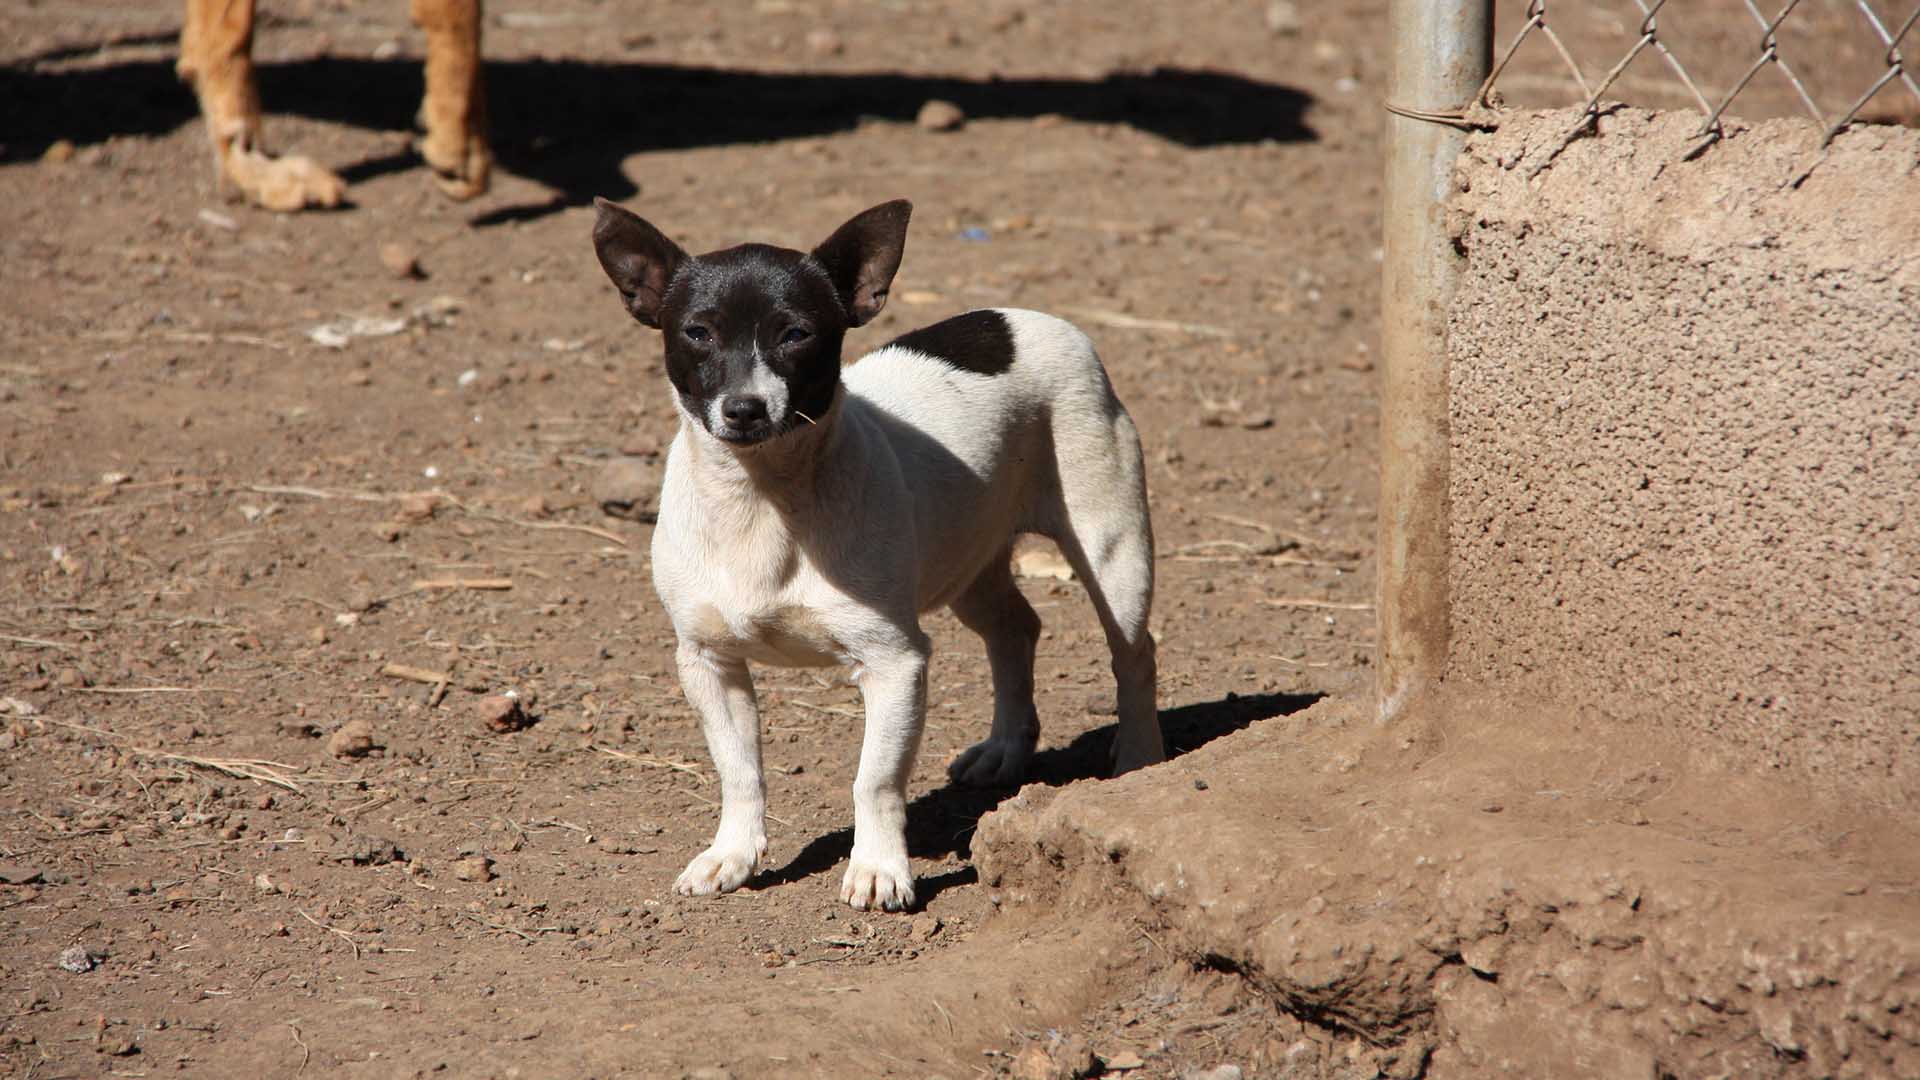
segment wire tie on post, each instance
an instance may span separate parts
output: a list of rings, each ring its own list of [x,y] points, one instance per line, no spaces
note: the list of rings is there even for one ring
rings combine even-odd
[[[1423,109],[1405,106],[1389,101],[1383,101],[1382,105],[1389,113],[1409,119],[1439,124],[1469,131],[1491,131],[1497,128],[1498,124],[1489,120],[1470,117],[1465,110],[1458,109],[1443,111]]]

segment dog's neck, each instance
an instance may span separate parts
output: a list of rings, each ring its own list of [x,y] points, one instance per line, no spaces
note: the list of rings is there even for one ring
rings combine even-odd
[[[799,508],[820,505],[815,498],[822,470],[842,447],[842,404],[846,395],[843,387],[837,387],[831,405],[823,415],[806,419],[774,439],[747,447],[734,446],[712,435],[695,418],[682,414],[682,426],[696,484],[705,497],[757,500],[770,503],[788,517]]]

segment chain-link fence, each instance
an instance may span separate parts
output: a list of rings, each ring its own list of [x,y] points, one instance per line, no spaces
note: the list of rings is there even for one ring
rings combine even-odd
[[[1536,171],[1547,167],[1570,142],[1593,129],[1596,120],[1616,103],[1697,111],[1702,119],[1687,156],[1697,155],[1729,134],[1728,118],[1763,119],[1783,115],[1805,115],[1821,130],[1820,148],[1860,120],[1920,120],[1920,3],[1861,0],[1790,0],[1764,6],[1751,0],[1634,0],[1631,4],[1555,3],[1532,0],[1523,7],[1508,4],[1495,23],[1504,46],[1462,122],[1491,123],[1502,104],[1580,105],[1581,116],[1551,153],[1531,166]]]

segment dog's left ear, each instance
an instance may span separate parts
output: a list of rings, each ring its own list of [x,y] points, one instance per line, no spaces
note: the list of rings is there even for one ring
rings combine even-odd
[[[828,270],[853,326],[864,325],[885,307],[891,283],[901,262],[912,205],[907,200],[895,200],[873,207],[850,219],[814,250],[813,256]]]

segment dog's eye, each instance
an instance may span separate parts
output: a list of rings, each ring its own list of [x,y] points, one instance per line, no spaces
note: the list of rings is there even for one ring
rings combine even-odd
[[[706,344],[712,340],[712,333],[707,327],[697,324],[692,324],[683,328],[683,334],[690,341],[696,344]]]
[[[804,327],[795,326],[785,330],[780,339],[780,344],[785,345],[799,344],[809,339],[812,335],[811,331]]]

